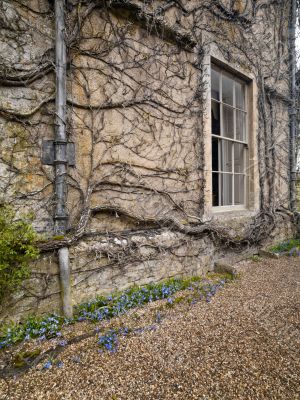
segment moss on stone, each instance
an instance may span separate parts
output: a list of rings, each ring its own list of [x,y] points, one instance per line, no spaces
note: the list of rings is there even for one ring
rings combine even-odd
[[[38,348],[31,351],[28,351],[17,353],[14,358],[13,363],[14,367],[19,368],[21,368],[28,364],[28,362],[30,362],[34,360],[41,352],[41,349]]]

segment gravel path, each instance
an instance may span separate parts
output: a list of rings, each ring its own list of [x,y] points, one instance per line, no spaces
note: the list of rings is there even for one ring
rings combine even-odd
[[[241,279],[229,284],[214,297],[211,303],[199,302],[193,304],[183,301],[170,308],[166,307],[165,302],[154,303],[112,322],[116,325],[156,326],[141,333],[137,332],[121,339],[118,351],[114,353],[100,353],[94,337],[66,347],[60,357],[64,364],[61,368],[55,367],[49,370],[41,370],[40,366],[15,379],[0,380],[0,400],[54,399],[90,400],[173,399],[187,400],[194,399],[244,399],[272,399],[289,400],[300,399],[300,259],[284,258],[277,260],[263,260],[259,262],[245,262],[240,265]],[[78,334],[87,329],[92,329],[91,325],[78,323],[72,329]],[[159,311],[162,321],[156,320]]]

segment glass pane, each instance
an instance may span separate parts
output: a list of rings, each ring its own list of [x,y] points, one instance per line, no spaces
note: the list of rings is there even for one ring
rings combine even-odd
[[[220,85],[219,86],[220,81],[220,73],[213,69],[211,71],[211,97],[217,100],[220,100],[220,89],[219,91]]]
[[[230,78],[225,75],[223,75],[222,78],[222,100],[223,102],[228,104],[233,105],[233,93],[234,81]]]
[[[239,173],[245,173],[245,145],[236,143],[234,145],[234,172]]]
[[[243,175],[234,175],[234,191],[235,205],[241,205],[245,204],[245,176]]]
[[[244,112],[236,110],[236,140],[245,141],[246,141],[246,115]]]
[[[220,104],[215,102],[216,101],[212,101],[211,104],[211,112],[212,130],[212,134],[219,135],[220,135]]]
[[[212,170],[214,171],[218,171],[219,169],[219,141],[218,139],[213,137],[212,140]]]
[[[234,110],[230,107],[223,105],[222,125],[223,129],[223,136],[234,139]]]
[[[212,176],[212,205],[214,206],[218,206],[220,205],[219,198],[219,174],[217,173],[213,173]]]
[[[232,197],[232,174],[220,174],[221,184],[221,203],[220,205],[224,206],[231,205],[233,204]]]
[[[245,110],[245,89],[244,85],[236,81],[235,84],[235,97],[236,107],[241,109]]]
[[[220,170],[223,172],[232,172],[232,143],[226,140],[222,140],[221,143],[221,161]]]

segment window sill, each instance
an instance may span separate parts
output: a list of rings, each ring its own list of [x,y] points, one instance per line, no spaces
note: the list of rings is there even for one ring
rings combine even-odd
[[[244,211],[248,211],[248,208],[246,206],[242,205],[241,206],[237,205],[235,206],[218,206],[212,207],[213,212],[229,212]]]
[[[238,218],[245,218],[254,216],[257,212],[256,210],[245,208],[247,207],[213,207],[212,210],[212,216],[217,219]]]

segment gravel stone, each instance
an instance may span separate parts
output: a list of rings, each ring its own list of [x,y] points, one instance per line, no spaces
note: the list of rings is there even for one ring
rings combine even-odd
[[[166,301],[155,302],[111,321],[110,326],[146,327],[152,324],[155,328],[142,331],[136,331],[120,339],[118,349],[115,353],[99,352],[96,336],[66,346],[59,356],[60,366],[45,370],[39,365],[18,378],[0,379],[0,400],[68,400],[127,400],[194,399],[201,400],[265,399],[296,400],[300,397],[300,258],[282,258],[277,260],[265,259],[257,262],[245,261],[238,265],[240,278],[219,291],[209,304],[201,300],[193,304],[186,301],[179,302],[172,307],[166,307]],[[75,335],[94,329],[95,325],[87,323],[78,323],[67,329],[66,335]],[[161,314],[159,322],[155,322],[157,311]],[[45,350],[50,344],[44,343]]]

